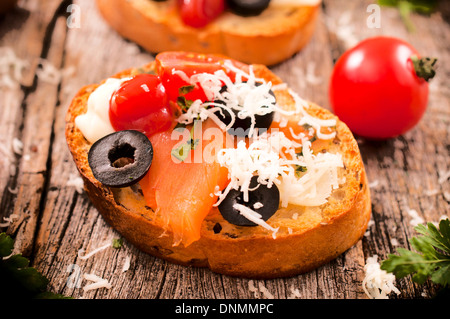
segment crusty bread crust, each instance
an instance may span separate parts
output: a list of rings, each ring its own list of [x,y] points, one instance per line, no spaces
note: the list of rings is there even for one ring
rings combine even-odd
[[[202,224],[201,239],[186,247],[182,245],[173,246],[173,235],[168,231],[164,231],[162,222],[152,209],[146,206],[142,195],[131,188],[113,189],[105,187],[95,179],[88,164],[87,155],[90,145],[75,125],[74,121],[77,116],[86,112],[87,99],[99,84],[92,84],[81,89],[73,100],[68,110],[66,120],[66,139],[76,165],[84,181],[86,191],[92,202],[107,222],[131,243],[143,251],[171,262],[189,266],[208,267],[213,271],[229,275],[253,278],[273,278],[293,275],[309,271],[337,257],[351,247],[363,236],[370,218],[371,210],[370,193],[364,168],[358,146],[352,134],[346,125],[338,120],[336,128],[337,135],[330,147],[342,154],[345,167],[345,184],[333,192],[327,204],[314,208],[291,206],[278,210],[269,221],[273,227],[281,227],[275,240],[271,233],[261,227],[244,227],[230,224],[223,219],[217,209],[213,208]],[[255,75],[277,84],[282,81],[262,65],[254,65]],[[326,110],[312,103],[308,110],[310,114],[324,119],[336,117]],[[276,91],[278,103],[288,109],[293,103],[286,91]],[[138,68],[119,73],[114,77],[123,77],[138,73]],[[152,70],[153,62],[139,70]],[[292,216],[295,212],[299,216],[293,220]]]
[[[301,50],[310,39],[314,31],[320,6],[270,7],[257,17],[240,17],[226,11],[217,19],[204,28],[198,29],[187,26],[182,22],[176,7],[176,0],[171,0],[160,2],[145,0],[97,0],[97,5],[103,17],[119,34],[137,43],[150,52],[157,53],[164,51],[188,51],[193,52],[223,54],[245,63],[254,64],[273,65],[285,60]]]

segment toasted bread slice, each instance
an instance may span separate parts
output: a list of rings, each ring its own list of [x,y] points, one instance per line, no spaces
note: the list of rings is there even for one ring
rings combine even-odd
[[[275,239],[264,227],[249,227],[233,225],[224,220],[217,208],[213,208],[202,224],[201,239],[186,247],[180,245],[174,246],[173,234],[165,230],[161,219],[146,203],[141,193],[132,187],[118,189],[105,187],[94,177],[88,163],[87,156],[91,145],[75,125],[75,117],[86,112],[88,97],[100,84],[92,84],[81,89],[73,100],[68,110],[66,121],[66,136],[68,145],[76,165],[84,181],[86,191],[92,202],[107,222],[129,241],[143,251],[172,262],[188,266],[209,267],[212,271],[229,275],[256,278],[270,278],[294,275],[309,271],[332,260],[350,248],[363,236],[370,218],[371,208],[370,194],[363,164],[357,143],[348,127],[328,111],[314,104],[309,104],[308,113],[320,119],[337,119],[336,137],[324,144],[324,150],[342,155],[344,166],[341,173],[346,182],[333,191],[327,203],[318,207],[305,207],[292,205],[279,209],[269,220],[271,226],[280,228]],[[283,82],[263,65],[254,65],[254,73],[275,85]],[[287,89],[275,91],[278,104],[285,109],[293,108],[294,101]],[[145,71],[151,71],[155,65],[151,63],[142,68],[127,70],[114,76],[119,78],[126,77]]]
[[[187,26],[181,20],[176,4],[177,0],[170,0],[161,2],[146,0],[97,0],[98,8],[105,19],[119,34],[137,43],[150,52],[157,53],[164,51],[188,51],[202,53],[220,53],[246,63],[254,63],[268,65],[273,65],[290,57],[301,50],[310,39],[314,31],[319,9],[319,4],[306,6],[301,4],[271,5],[259,15],[254,17],[242,17],[226,11],[217,19],[205,27],[200,29]]]

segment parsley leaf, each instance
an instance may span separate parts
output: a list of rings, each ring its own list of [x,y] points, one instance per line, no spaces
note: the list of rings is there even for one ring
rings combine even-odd
[[[187,86],[183,86],[179,88],[179,93],[180,95],[184,95],[188,93],[189,93],[194,90],[195,86],[196,85],[185,85]]]
[[[415,226],[416,231],[423,236],[411,238],[410,242],[412,246],[417,252],[410,251],[403,248],[398,248],[399,255],[390,254],[387,260],[382,262],[380,268],[388,272],[394,273],[398,279],[406,276],[412,274],[412,280],[418,284],[422,284],[429,278],[435,283],[445,287],[449,286],[450,280],[450,222],[448,218],[439,222],[439,230],[433,223],[427,223],[427,227],[424,225]]]
[[[403,21],[409,32],[415,32],[415,27],[409,15],[413,12],[424,14],[431,14],[435,9],[437,5],[437,0],[378,0],[378,4],[383,6],[396,7],[399,11],[401,17]]]
[[[180,108],[183,113],[186,113],[188,109],[189,109],[193,102],[192,100],[188,100],[183,96],[178,96],[177,100],[177,104]]]
[[[20,254],[12,255],[14,244],[14,242],[12,238],[4,233],[0,233],[0,281],[2,284],[2,289],[9,294],[10,297],[31,298],[41,298],[52,299],[67,298],[63,296],[46,291],[47,286],[49,282],[47,278],[42,275],[39,271],[32,267],[29,267],[29,260]]]

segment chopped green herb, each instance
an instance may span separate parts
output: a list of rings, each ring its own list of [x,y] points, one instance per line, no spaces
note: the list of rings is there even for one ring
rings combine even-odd
[[[188,100],[183,96],[179,96],[177,99],[177,105],[181,108],[182,112],[187,112],[188,108],[189,109],[193,102],[192,100]]]
[[[195,87],[195,85],[185,85],[187,86],[183,86],[179,88],[179,93],[180,95],[184,95],[192,91]]]
[[[296,165],[295,172],[298,177],[301,174],[299,173],[305,172],[307,171],[307,167],[305,166]]]
[[[116,249],[120,249],[123,245],[123,241],[122,238],[114,238],[112,241],[112,247]]]
[[[411,238],[410,242],[412,247],[419,252],[410,251],[403,248],[398,248],[399,256],[390,254],[387,260],[382,262],[380,268],[386,271],[394,274],[398,278],[402,278],[408,275],[412,274],[412,280],[419,284],[423,284],[429,277],[434,283],[442,285],[444,288],[448,288],[450,281],[450,222],[448,218],[440,221],[438,230],[433,223],[427,223],[427,227],[421,224],[414,229],[423,236]]]

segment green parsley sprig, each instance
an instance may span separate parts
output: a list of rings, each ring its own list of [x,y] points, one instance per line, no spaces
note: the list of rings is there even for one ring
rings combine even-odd
[[[423,236],[413,237],[410,241],[411,245],[417,252],[412,251],[402,248],[398,248],[399,255],[390,254],[387,260],[382,261],[380,268],[388,272],[392,273],[398,278],[402,278],[408,275],[412,274],[412,280],[419,284],[423,284],[429,277],[433,283],[441,285],[444,288],[449,288],[450,278],[450,222],[448,218],[440,220],[439,229],[432,223],[427,223],[427,227],[424,225],[419,225],[414,229]]]
[[[20,254],[12,254],[14,243],[13,239],[4,233],[0,233],[0,281],[2,290],[7,293],[10,298],[23,298],[50,299],[64,299],[69,298],[62,295],[49,292],[46,290],[49,280],[33,267],[29,267],[29,260]]]
[[[378,0],[378,4],[383,6],[396,7],[399,11],[401,17],[406,27],[409,32],[415,32],[415,27],[410,17],[411,13],[414,12],[430,15],[436,8],[437,4],[437,0]]]

